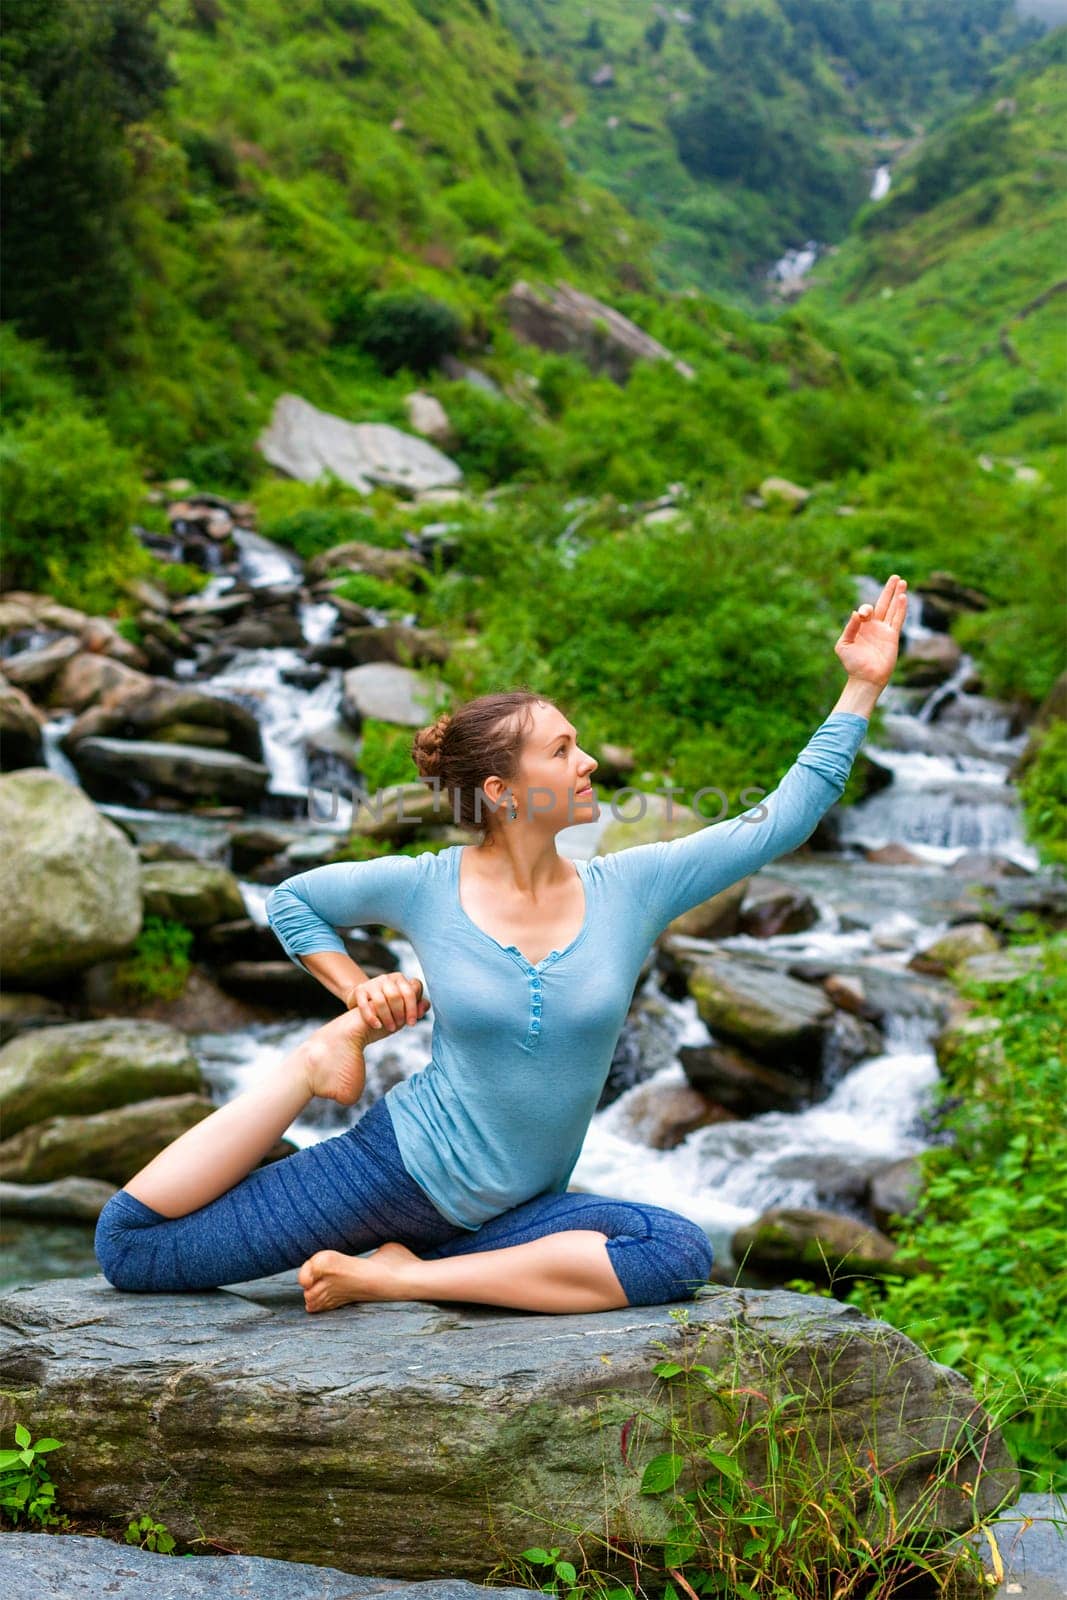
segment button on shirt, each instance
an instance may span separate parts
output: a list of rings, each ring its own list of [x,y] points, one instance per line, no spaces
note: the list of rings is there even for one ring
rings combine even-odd
[[[470,1229],[542,1192],[564,1193],[603,1088],[645,958],[655,939],[673,919],[804,842],[842,791],[869,721],[855,712],[830,713],[774,790],[746,812],[673,840],[636,845],[576,864],[585,892],[585,919],[569,945],[531,964],[515,945],[503,945],[473,922],[459,903],[460,844],[435,853],[327,865],[294,875],[272,891],[266,906],[269,922],[290,959],[325,951],[345,951],[337,928],[383,924],[408,938],[421,966],[433,1024],[429,1064],[389,1090],[385,1097],[404,1165],[435,1206],[456,1226]]]

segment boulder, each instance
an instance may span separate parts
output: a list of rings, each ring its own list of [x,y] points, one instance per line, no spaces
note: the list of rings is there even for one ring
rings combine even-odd
[[[216,924],[243,918],[247,912],[236,877],[225,867],[201,862],[172,860],[150,863],[142,866],[142,890],[145,914],[169,918],[193,929],[202,929]]]
[[[384,423],[353,423],[315,407],[296,394],[282,394],[276,399],[269,424],[256,441],[258,449],[269,463],[302,482],[316,483],[327,469],[348,485],[369,496],[376,485],[413,491],[456,484],[463,480],[462,469],[427,440]]]
[[[27,694],[0,675],[0,770],[8,771],[45,764],[41,729],[44,719]]]
[[[116,689],[144,692],[153,681],[149,676],[107,655],[82,650],[70,655],[51,685],[48,700],[49,707],[67,709],[80,713]]]
[[[824,1038],[835,1008],[822,989],[787,976],[784,972],[753,963],[735,952],[715,950],[686,958],[689,994],[696,1000],[698,1013],[717,1040],[735,1044],[759,1061],[805,1078],[815,1075],[821,1063]]]
[[[39,1029],[18,1038],[0,1049],[0,1122],[6,1140],[29,1125],[54,1117],[95,1113],[154,1096],[205,1092],[200,1069],[183,1034],[153,1022],[116,1019],[75,1023]]]
[[[819,914],[811,897],[797,886],[757,874],[748,884],[740,912],[740,931],[755,938],[767,938],[804,931],[817,923]]]
[[[345,672],[343,680],[342,713],[357,730],[367,716],[398,725],[420,728],[433,721],[449,692],[443,684],[410,668],[389,662],[374,662],[352,668]]]
[[[205,729],[225,732],[227,748],[253,762],[262,761],[263,749],[259,725],[253,713],[235,702],[207,693],[192,686],[151,678],[142,684],[126,682],[105,693],[98,704],[81,714],[63,737],[63,748],[77,764],[77,745],[90,738],[115,738],[133,741],[155,741],[159,729],[176,724],[192,724]]]
[[[871,1446],[900,1516],[922,1503],[924,1526],[956,1532],[1019,1491],[1019,1472],[963,1375],[931,1360],[902,1333],[828,1297],[708,1287],[681,1308],[665,1304],[557,1316],[461,1302],[369,1302],[308,1316],[294,1271],[227,1289],[177,1294],[123,1294],[99,1276],[16,1288],[0,1300],[0,1427],[32,1415],[35,1433],[67,1438],[76,1413],[78,1446],[53,1458],[61,1502],[70,1514],[100,1519],[148,1505],[178,1539],[210,1538],[259,1557],[319,1563],[325,1551],[343,1569],[427,1580],[443,1570],[481,1582],[498,1555],[548,1543],[573,1560],[583,1537],[663,1543],[671,1521],[660,1498],[639,1493],[646,1464],[670,1446],[679,1382],[653,1373],[662,1360],[708,1366],[712,1378],[691,1377],[695,1426],[722,1428],[716,1388],[798,1394],[791,1417],[811,1434],[804,1444],[832,1477]],[[881,1514],[872,1498],[849,1509],[856,1531],[877,1538]],[[934,1495],[928,1475],[945,1466],[946,1440],[960,1460]],[[750,1472],[771,1470],[751,1457]]]
[[[447,450],[455,446],[455,436],[445,408],[437,397],[420,390],[416,390],[404,396],[404,404],[409,424],[413,431],[428,439],[437,446]]]
[[[604,374],[620,385],[626,384],[636,360],[669,361],[679,375],[689,380],[695,377],[694,369],[615,309],[563,281],[540,292],[521,279],[513,285],[504,302],[504,311],[512,332],[519,340],[557,353],[573,353],[583,358],[594,372]]]
[[[135,847],[118,827],[100,814],[81,789],[44,768],[30,768],[0,777],[0,831],[7,841],[0,873],[0,947],[6,984],[27,987],[56,980],[129,948],[141,930],[140,864]]]
[[[898,667],[902,684],[907,687],[925,687],[940,684],[950,677],[958,668],[961,655],[959,643],[949,635],[936,633],[907,640],[904,653],[900,656]]]
[[[122,1186],[130,1177],[183,1133],[217,1109],[210,1099],[193,1093],[148,1099],[87,1116],[59,1116],[34,1124],[0,1143],[0,1178],[21,1183],[39,1183],[74,1175],[92,1177]],[[264,1159],[269,1160],[292,1154],[293,1145],[283,1140],[278,1142]]]
[[[415,1584],[385,1577],[365,1577],[315,1563],[296,1563],[243,1555],[203,1556],[195,1546],[192,1561],[95,1536],[23,1533],[15,1540],[5,1540],[0,1549],[0,1581],[10,1594],[41,1600],[71,1600],[75,1596],[107,1596],[109,1600],[278,1600],[362,1600],[369,1596],[390,1593],[394,1600],[484,1600],[485,1587],[463,1580],[442,1577]],[[541,1590],[493,1585],[493,1600],[541,1600]]]
[[[54,998],[27,992],[5,991],[0,994],[0,1046],[33,1029],[50,1026],[67,1021],[68,1016],[63,1004]]]
[[[737,1116],[746,1117],[776,1110],[794,1111],[800,1107],[806,1097],[806,1087],[795,1078],[749,1059],[741,1052],[728,1046],[684,1046],[679,1047],[678,1056],[687,1078],[694,1087]]]
[[[653,1149],[664,1150],[675,1148],[692,1132],[699,1128],[734,1119],[729,1111],[703,1093],[686,1084],[666,1084],[649,1081],[636,1086],[629,1092],[626,1107],[632,1125],[639,1130],[641,1141]]]
[[[34,690],[39,696],[47,692],[48,686],[68,661],[79,652],[80,646],[77,639],[67,635],[40,646],[23,650],[6,657],[3,664],[4,674],[10,684],[24,691]]]
[[[71,754],[85,787],[103,799],[118,797],[142,804],[160,794],[193,801],[243,805],[258,799],[267,789],[271,773],[265,765],[226,750],[217,750],[197,745],[104,737],[83,738]]]
[[[885,1229],[893,1216],[907,1217],[916,1209],[921,1189],[921,1166],[917,1157],[909,1156],[895,1162],[873,1174],[869,1184],[868,1201],[872,1214],[879,1228]]]
[[[758,496],[763,505],[772,509],[779,508],[792,512],[800,510],[811,496],[812,491],[796,484],[784,477],[771,475],[765,478],[759,485]]]
[[[89,1178],[70,1177],[40,1184],[19,1184],[0,1181],[0,1213],[7,1217],[42,1218],[81,1221],[95,1221],[106,1203],[117,1190],[116,1185]]]
[[[357,664],[380,661],[393,661],[405,665],[441,665],[449,660],[450,648],[446,640],[435,631],[394,623],[383,626],[366,626],[347,630],[342,641],[347,659]]]
[[[347,541],[313,557],[307,568],[308,583],[316,583],[339,569],[364,573],[382,580],[397,583],[424,582],[426,565],[408,550],[391,549],[361,541]],[[367,620],[366,612],[354,602],[334,597],[328,585],[323,593],[315,592],[318,599],[331,601],[345,619],[360,624]]]
[[[945,974],[970,957],[997,951],[1001,944],[991,929],[984,922],[961,923],[911,957],[907,964],[911,970],[939,975]]]
[[[771,1277],[802,1274],[822,1280],[916,1270],[911,1266],[905,1268],[895,1262],[896,1245],[876,1229],[849,1216],[814,1209],[781,1207],[768,1210],[753,1223],[736,1230],[731,1243],[731,1254],[737,1262]]]

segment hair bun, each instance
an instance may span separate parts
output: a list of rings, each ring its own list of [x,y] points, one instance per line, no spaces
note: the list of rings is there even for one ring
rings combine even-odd
[[[441,764],[442,746],[452,721],[451,715],[445,712],[431,724],[417,732],[412,745],[412,758],[421,777],[440,776]]]

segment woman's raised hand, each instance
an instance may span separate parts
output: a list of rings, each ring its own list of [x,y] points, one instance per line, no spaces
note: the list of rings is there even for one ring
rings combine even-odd
[[[354,987],[346,997],[346,1009],[357,1010],[363,1019],[381,1038],[406,1025],[412,1025],[423,1018],[430,1007],[430,1000],[424,997],[422,982],[397,972],[391,972],[376,976]]]
[[[849,676],[885,687],[896,665],[900,635],[907,611],[907,581],[894,574],[888,579],[875,605],[866,604],[853,611],[835,646],[835,652]]]

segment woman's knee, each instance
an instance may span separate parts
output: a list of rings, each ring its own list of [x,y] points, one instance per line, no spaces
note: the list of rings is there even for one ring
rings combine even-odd
[[[151,1288],[145,1268],[146,1233],[158,1220],[166,1220],[122,1189],[106,1202],[98,1217],[94,1237],[94,1252],[102,1274],[112,1286],[125,1292],[145,1291]]]
[[[630,1305],[657,1304],[694,1298],[701,1286],[707,1282],[714,1260],[713,1247],[704,1229],[690,1219],[661,1207],[640,1206],[646,1228],[641,1234],[626,1232],[609,1239],[607,1249],[614,1269]]]

